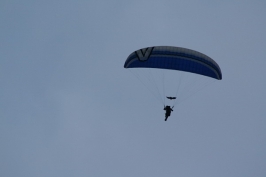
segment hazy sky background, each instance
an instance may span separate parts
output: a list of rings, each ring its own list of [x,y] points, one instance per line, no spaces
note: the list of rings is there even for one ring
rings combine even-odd
[[[56,177],[60,176],[99,177],[107,176],[120,177],[179,177],[266,177],[266,82],[265,78],[266,54],[266,1],[218,1],[138,0],[130,1],[72,0],[43,1],[26,0],[22,1],[0,0],[0,7],[0,177]],[[164,113],[162,106],[129,71],[122,67],[128,55],[135,50],[145,47],[157,45],[179,46],[199,51],[208,55],[220,65],[223,75],[223,80],[215,82],[176,107],[168,121],[164,122]]]

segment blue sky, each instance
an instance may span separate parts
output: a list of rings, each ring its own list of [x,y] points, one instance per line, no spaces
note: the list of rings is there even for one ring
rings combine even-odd
[[[51,176],[92,176],[96,177],[107,176],[130,176],[208,177],[219,176],[223,177],[248,176],[264,177],[266,173],[266,122],[265,118],[266,92],[265,74],[266,38],[266,3],[261,1],[215,1],[180,1],[138,0],[129,2],[123,1],[60,1],[9,1],[1,0],[0,5],[0,169],[0,176],[10,177]],[[164,114],[162,106],[129,71],[123,68],[124,62],[130,53],[140,48],[158,45],[179,46],[202,52],[214,59],[220,65],[223,75],[223,80],[214,82],[176,107],[168,121],[164,123]]]

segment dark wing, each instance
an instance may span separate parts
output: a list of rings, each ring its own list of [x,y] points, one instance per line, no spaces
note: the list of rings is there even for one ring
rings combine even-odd
[[[173,99],[176,99],[176,97],[166,97],[171,100]]]

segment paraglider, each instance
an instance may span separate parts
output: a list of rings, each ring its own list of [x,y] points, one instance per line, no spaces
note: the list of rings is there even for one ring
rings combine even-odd
[[[166,111],[165,116],[165,121],[167,121],[168,117],[172,114],[170,113],[174,110],[169,106],[165,106],[164,109]]]
[[[204,76],[218,80],[222,80],[222,75],[221,70],[218,64],[212,59],[206,55],[196,51],[184,48],[179,47],[165,46],[154,46],[140,49],[130,54],[124,64],[124,68],[136,68],[145,70],[146,69],[151,69],[151,70],[155,69],[171,71],[179,71]],[[174,101],[173,106],[164,106],[164,108],[166,111],[166,117],[165,121],[169,117],[173,107],[176,103],[178,99],[176,95],[173,95],[162,98],[158,98],[163,105],[165,105],[165,98],[169,99]],[[141,80],[146,75],[138,75],[138,78]],[[172,80],[171,79],[172,84],[178,81]],[[164,83],[164,73],[162,77]],[[165,91],[165,85],[162,90]],[[143,81],[144,85],[147,84]],[[158,96],[153,93],[156,97]],[[179,84],[177,89],[179,89]],[[153,82],[153,80],[150,81]]]

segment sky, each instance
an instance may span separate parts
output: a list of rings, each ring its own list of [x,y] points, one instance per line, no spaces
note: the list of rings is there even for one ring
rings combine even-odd
[[[33,177],[84,176],[145,177],[149,176],[186,177],[262,177],[266,176],[266,92],[265,71],[266,41],[266,3],[262,1],[230,1],[140,0],[128,1],[78,0],[38,1],[28,0],[21,1],[9,0],[0,0],[0,176],[11,177]],[[136,77],[122,66],[130,53],[141,48],[160,45],[184,47],[204,53],[215,60],[219,65],[223,74],[223,80],[214,82],[176,106],[168,121],[164,121],[163,107]]]

